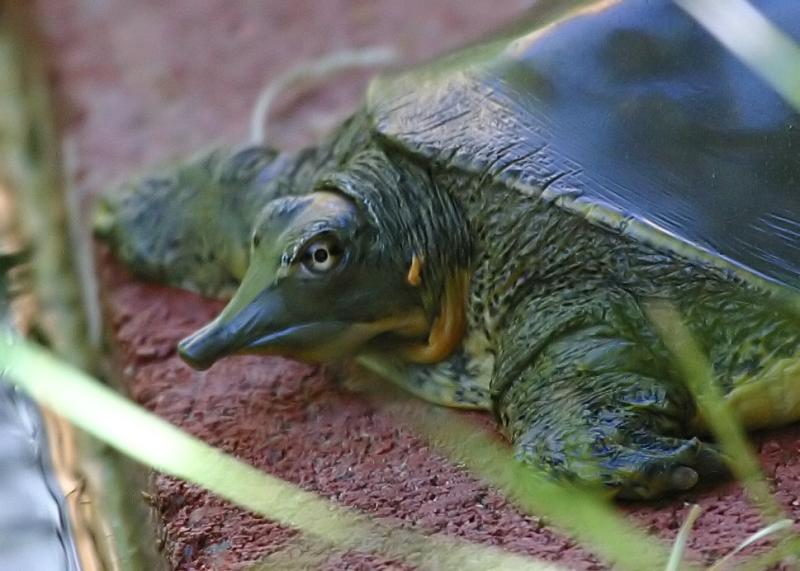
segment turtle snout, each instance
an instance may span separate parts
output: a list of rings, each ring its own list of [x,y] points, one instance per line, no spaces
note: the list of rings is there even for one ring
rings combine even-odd
[[[188,365],[197,370],[205,370],[211,367],[217,360],[230,353],[229,335],[224,327],[219,327],[213,322],[180,341],[178,345],[178,352],[180,356]]]

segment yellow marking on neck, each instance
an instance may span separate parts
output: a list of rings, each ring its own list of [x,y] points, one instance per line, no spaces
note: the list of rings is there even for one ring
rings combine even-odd
[[[385,318],[363,325],[369,328],[374,335],[391,331],[404,336],[410,337],[422,335],[427,331],[427,320],[422,310],[418,309],[400,316],[394,316]]]
[[[441,304],[440,312],[430,329],[429,336],[426,344],[411,345],[401,351],[401,355],[406,359],[413,362],[423,364],[431,364],[441,361],[451,354],[460,344],[466,329],[466,301],[468,289],[468,275],[466,271],[460,271],[447,281]]]
[[[407,275],[407,281],[411,286],[417,287],[421,285],[422,281],[421,273],[422,269],[423,259],[414,254],[412,258],[411,266]]]

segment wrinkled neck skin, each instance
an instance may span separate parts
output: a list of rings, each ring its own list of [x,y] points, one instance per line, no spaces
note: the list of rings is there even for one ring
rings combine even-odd
[[[429,323],[428,334],[410,339],[400,334],[379,335],[363,349],[366,353],[391,355],[403,361],[429,364],[439,362],[450,356],[460,345],[464,334],[470,258],[472,246],[467,223],[454,197],[433,179],[427,166],[382,140],[371,131],[369,118],[363,113],[356,113],[319,146],[293,155],[280,156],[254,179],[254,187],[260,187],[260,192],[247,194],[250,198],[240,204],[241,216],[252,226],[258,214],[268,201],[287,195],[300,195],[315,191],[338,192],[350,198],[369,224],[371,246],[365,255],[364,265],[386,274],[387,278],[405,280],[417,293]]]
[[[407,276],[408,281],[418,288],[425,309],[432,321],[439,314],[441,304],[449,289],[453,289],[470,262],[471,242],[466,221],[453,197],[437,185],[427,170],[412,159],[396,151],[382,148],[380,141],[373,141],[371,145],[357,153],[341,167],[333,169],[317,180],[317,189],[336,189],[353,200],[370,224],[372,234],[367,263],[390,272],[396,276]]]
[[[373,134],[365,117],[357,114],[326,143],[311,153],[313,169],[298,168],[293,192],[333,186],[352,198],[375,223],[374,265],[395,272],[408,271],[413,281],[419,280],[420,296],[433,330],[448,290],[460,275],[466,279],[453,302],[465,312],[457,344],[445,352],[423,358],[400,339],[380,339],[359,356],[360,363],[430,402],[466,408],[491,408],[489,384],[493,377],[496,394],[519,377],[514,372],[535,357],[537,348],[601,295],[626,294],[615,301],[623,328],[647,347],[657,347],[647,322],[642,322],[639,300],[664,299],[672,301],[697,339],[701,339],[727,391],[735,390],[738,380],[752,377],[752,363],[766,362],[763,354],[791,357],[797,344],[796,322],[777,320],[765,293],[726,271],[664,252],[606,230],[504,184],[443,164],[420,161]],[[727,336],[732,331],[748,332],[750,353],[732,352]]]

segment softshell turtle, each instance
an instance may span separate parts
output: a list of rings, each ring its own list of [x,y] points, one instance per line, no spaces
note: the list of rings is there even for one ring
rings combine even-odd
[[[296,153],[282,153],[259,146],[216,152],[116,193],[99,210],[98,231],[139,274],[215,296],[236,292],[219,317],[180,344],[180,354],[192,367],[205,368],[224,356],[241,353],[279,354],[317,362],[352,356],[424,399],[443,405],[492,410],[521,459],[559,477],[605,485],[623,498],[652,498],[726,473],[719,451],[703,439],[695,404],[644,308],[652,299],[672,303],[709,358],[715,375],[739,416],[750,427],[769,426],[800,419],[800,115],[671,1],[542,2],[518,25],[491,39],[409,71],[386,75],[372,82],[364,105],[319,145]],[[764,0],[754,4],[793,38],[800,38],[800,13],[793,0]]]

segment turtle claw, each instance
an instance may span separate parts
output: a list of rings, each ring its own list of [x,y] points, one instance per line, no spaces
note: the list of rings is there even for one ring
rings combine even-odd
[[[616,490],[616,496],[621,499],[650,499],[666,494],[688,491],[701,482],[723,478],[730,474],[722,454],[713,446],[702,442],[695,438],[684,440],[668,437],[653,436],[648,444],[637,449],[630,449],[615,457],[614,470],[606,473],[605,483]]]
[[[601,486],[609,490],[616,498],[624,500],[646,500],[690,490],[700,483],[726,478],[730,473],[724,457],[714,445],[703,442],[696,438],[686,439],[660,435],[647,429],[638,428],[628,432],[623,429],[607,433],[582,447],[580,442],[559,440],[555,448],[540,445],[549,441],[531,433],[517,442],[517,457],[522,461],[542,468],[556,478],[585,484],[591,487]]]
[[[699,475],[695,470],[687,466],[680,466],[672,472],[670,480],[673,489],[683,491],[693,488],[699,482]]]

